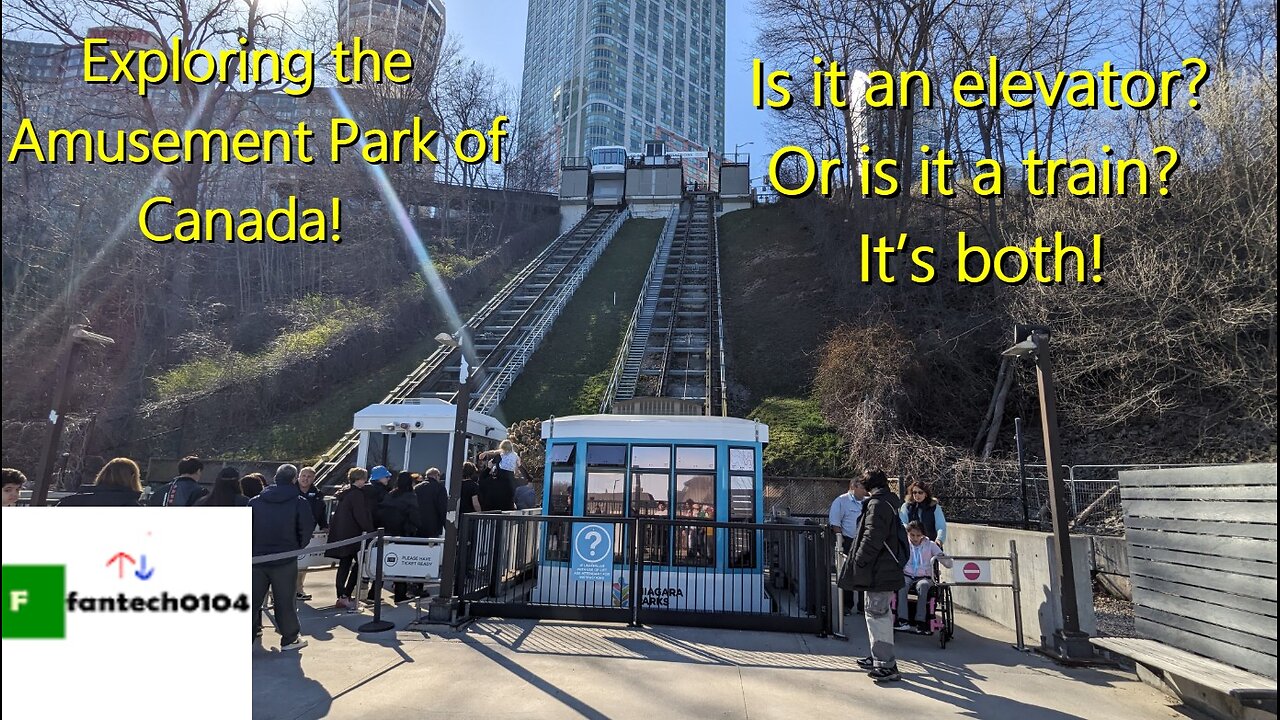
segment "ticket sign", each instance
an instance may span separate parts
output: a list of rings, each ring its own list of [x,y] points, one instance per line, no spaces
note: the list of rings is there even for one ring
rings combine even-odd
[[[589,582],[611,582],[613,570],[614,526],[610,524],[576,522],[573,526],[572,556],[570,566],[570,577],[572,581]]]
[[[400,541],[392,539],[384,543],[382,577],[387,580],[411,580],[418,581],[439,579],[443,553],[443,541],[438,539],[424,539],[416,542]],[[373,564],[377,557],[377,545],[371,544],[366,552],[363,575],[368,579],[374,578],[375,568]]]
[[[955,562],[952,573],[952,584],[987,583],[992,582],[991,564],[990,560],[964,560],[960,559]]]

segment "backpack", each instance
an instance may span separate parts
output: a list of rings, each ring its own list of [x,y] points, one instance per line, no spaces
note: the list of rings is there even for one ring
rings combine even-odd
[[[150,507],[161,507],[165,506],[169,490],[172,482],[162,486],[154,485],[149,485],[149,493],[144,501],[144,505]]]

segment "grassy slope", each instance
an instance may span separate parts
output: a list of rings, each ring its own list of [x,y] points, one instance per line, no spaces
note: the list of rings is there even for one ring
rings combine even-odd
[[[732,414],[757,419],[770,425],[771,442],[765,453],[766,473],[783,475],[840,475],[845,455],[840,437],[821,421],[818,401],[810,395],[818,348],[839,317],[832,311],[835,303],[819,249],[785,206],[774,205],[726,214],[720,221],[721,273],[729,375],[734,383]]]
[[[624,225],[562,312],[553,329],[507,395],[498,412],[498,417],[508,424],[524,419],[596,412],[610,378],[617,353],[663,226],[662,220],[631,220]]]
[[[328,394],[315,399],[311,406],[279,417],[263,419],[262,424],[246,427],[242,431],[229,434],[219,446],[208,452],[207,456],[231,459],[301,460],[317,458],[350,429],[354,413],[370,404],[378,402],[438,346],[432,338],[421,338],[381,366],[344,383],[334,386]],[[494,284],[495,291],[502,287],[544,248],[538,247],[513,265],[503,278]],[[482,298],[460,310],[461,316],[468,317],[489,299]]]

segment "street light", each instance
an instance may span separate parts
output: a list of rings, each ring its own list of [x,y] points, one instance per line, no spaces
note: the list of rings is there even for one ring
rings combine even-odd
[[[67,387],[80,346],[86,344],[92,344],[103,347],[112,345],[116,342],[111,338],[89,331],[86,325],[71,325],[65,339],[58,369],[56,373],[53,394],[52,408],[48,416],[50,425],[36,475],[36,484],[30,504],[34,506],[42,506],[46,503],[59,442],[64,424],[64,406],[66,398]]]
[[[442,560],[440,590],[428,608],[428,621],[452,624],[455,620],[459,604],[455,594],[458,538],[457,524],[460,517],[460,494],[468,424],[469,405],[475,372],[470,371],[460,340],[447,333],[440,333],[434,338],[441,344],[457,350],[460,358],[459,389],[455,402],[456,412],[447,490],[453,519],[446,521],[444,550]]]
[[[746,147],[754,144],[754,141],[750,141],[748,142],[739,144],[735,144],[734,149],[735,162],[737,161],[738,151],[740,147]]]
[[[1052,651],[1061,659],[1067,661],[1086,661],[1093,658],[1093,650],[1088,635],[1080,630],[1073,557],[1071,551],[1067,512],[1067,500],[1060,458],[1060,444],[1056,412],[1055,392],[1050,355],[1050,330],[1046,326],[1017,324],[1014,329],[1014,345],[1003,352],[1004,356],[1016,359],[1029,355],[1034,357],[1036,364],[1041,421],[1050,496],[1051,520],[1055,550],[1054,568],[1061,594],[1062,627],[1054,632]]]

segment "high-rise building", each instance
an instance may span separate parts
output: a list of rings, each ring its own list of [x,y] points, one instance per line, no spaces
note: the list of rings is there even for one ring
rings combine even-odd
[[[434,66],[443,42],[445,27],[445,6],[442,0],[337,0],[339,37],[346,40],[359,35],[365,47],[373,47],[380,50],[401,49],[408,51],[413,56],[415,69]]]
[[[721,154],[724,148],[725,44],[725,0],[529,0],[521,104],[521,130],[525,137],[552,136],[561,156],[584,156],[592,146],[619,145],[639,154],[650,140],[662,141],[666,151],[708,151]]]

